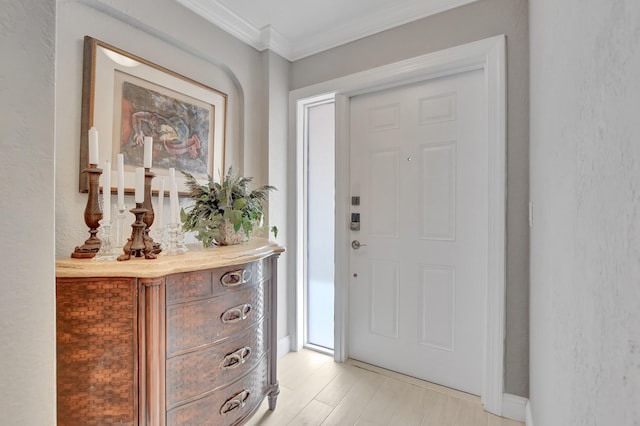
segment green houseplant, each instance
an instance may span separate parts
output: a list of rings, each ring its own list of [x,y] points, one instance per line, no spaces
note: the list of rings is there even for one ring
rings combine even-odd
[[[269,191],[274,190],[273,186],[265,185],[250,191],[249,184],[254,178],[238,176],[231,165],[220,183],[215,182],[210,175],[206,184],[200,184],[193,175],[183,172],[190,197],[195,201],[193,205],[181,210],[182,228],[186,231],[194,231],[197,239],[201,241],[204,247],[209,247],[215,244],[224,245],[237,244],[247,240],[263,216],[263,206],[267,200]]]

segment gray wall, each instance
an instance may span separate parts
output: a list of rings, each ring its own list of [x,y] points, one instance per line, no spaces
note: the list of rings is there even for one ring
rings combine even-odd
[[[534,423],[539,426],[605,425],[634,426],[640,424],[640,136],[638,101],[640,97],[640,3],[636,0],[617,1],[535,0],[530,4],[531,53],[531,195],[534,205],[534,224],[531,234],[531,373],[530,398]]]
[[[508,99],[507,126],[507,193],[507,281],[505,381],[506,392],[524,396],[528,396],[528,275],[529,240],[528,225],[528,64],[528,4],[526,0],[482,0],[436,15],[294,62],[291,69],[291,89],[295,89],[439,50],[496,35],[503,34],[507,35]]]
[[[0,63],[0,125],[2,132],[0,139],[0,239],[2,243],[0,266],[2,270],[0,308],[0,422],[7,425],[50,425],[55,417],[55,374],[54,247],[54,118],[55,12],[56,4],[55,0],[1,0],[0,5],[0,48],[3,58]]]

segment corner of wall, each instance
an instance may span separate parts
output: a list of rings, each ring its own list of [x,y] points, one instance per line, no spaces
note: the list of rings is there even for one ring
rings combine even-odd
[[[525,410],[526,412],[525,421],[525,425],[528,426],[534,426],[531,404],[530,400],[528,400],[526,404]]]
[[[502,402],[502,417],[504,417],[521,422],[525,421],[526,415],[526,411],[528,404],[528,399],[520,396],[507,393],[504,392]]]
[[[277,351],[277,358],[280,358],[290,352],[291,346],[290,336],[288,335],[278,340]]]

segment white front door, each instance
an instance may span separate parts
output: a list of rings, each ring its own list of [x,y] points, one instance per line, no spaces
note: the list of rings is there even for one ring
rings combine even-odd
[[[349,230],[354,248],[350,249],[350,272],[348,353],[351,358],[478,395],[482,392],[483,351],[487,279],[489,219],[488,214],[488,144],[484,69],[439,78],[416,84],[353,97],[350,102],[351,174],[351,195],[360,197],[358,203],[352,200],[351,213],[360,213],[360,230]]]

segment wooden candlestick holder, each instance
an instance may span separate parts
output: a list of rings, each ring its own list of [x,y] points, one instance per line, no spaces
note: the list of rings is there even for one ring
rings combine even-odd
[[[153,252],[153,245],[149,237],[145,236],[145,231],[147,227],[143,220],[143,216],[149,211],[143,207],[143,203],[136,203],[136,207],[130,210],[134,215],[136,219],[132,226],[132,234],[123,248],[124,254],[119,256],[116,260],[120,261],[129,260],[132,256],[137,257],[145,256],[145,259],[155,259],[157,256]]]
[[[155,216],[151,199],[151,192],[152,180],[156,175],[149,168],[145,168],[145,178],[144,199],[142,207],[148,210],[143,216],[143,220],[146,225],[145,232],[145,238],[151,242],[154,254],[158,254],[162,251],[160,242],[154,242],[150,234],[150,228],[154,221]]]
[[[101,245],[101,240],[96,236],[99,223],[103,216],[103,213],[99,201],[99,179],[103,169],[98,168],[96,164],[90,164],[89,167],[84,169],[82,173],[87,173],[89,182],[88,198],[84,213],[84,219],[85,223],[89,228],[90,237],[86,240],[82,246],[77,246],[71,256],[73,258],[93,258],[100,249]]]

